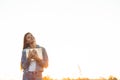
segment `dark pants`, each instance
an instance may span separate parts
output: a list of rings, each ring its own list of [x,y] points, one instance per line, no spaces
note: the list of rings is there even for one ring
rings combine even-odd
[[[23,80],[42,80],[42,72],[31,72],[27,71],[29,72],[24,72],[23,75]]]

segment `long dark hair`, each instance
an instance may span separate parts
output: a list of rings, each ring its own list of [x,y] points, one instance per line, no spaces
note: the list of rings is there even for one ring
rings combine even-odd
[[[23,49],[27,48],[28,46],[29,48],[29,45],[26,40],[26,36],[29,34],[33,35],[29,32],[27,32],[24,36],[23,45]]]
[[[28,46],[29,48],[29,45],[26,40],[26,36],[29,34],[30,34],[32,33],[28,32],[24,35],[23,44],[23,49],[27,48]],[[21,62],[20,64],[20,69],[22,70],[23,69],[22,64]]]

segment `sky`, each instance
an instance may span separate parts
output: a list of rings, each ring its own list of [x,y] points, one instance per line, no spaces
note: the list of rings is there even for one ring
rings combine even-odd
[[[120,36],[119,38],[120,32],[120,1],[118,0],[19,0],[0,0],[0,40],[0,46],[1,50],[0,57],[0,79],[8,80],[12,79],[16,80],[22,80],[22,72],[20,69],[20,63],[22,51],[23,43],[23,38],[25,33],[30,32],[35,36],[37,43],[41,46],[45,47],[49,57],[49,67],[43,71],[43,75],[47,75],[53,77],[53,78],[68,77],[107,77],[111,75],[119,77],[120,71],[120,67],[119,63],[120,59],[119,57],[120,49]]]

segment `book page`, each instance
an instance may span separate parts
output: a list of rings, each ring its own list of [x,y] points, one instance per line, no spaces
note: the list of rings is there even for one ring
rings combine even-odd
[[[30,51],[36,50],[38,55],[40,59],[43,59],[42,50],[42,48],[35,48],[31,49],[26,49],[26,56],[28,59],[28,55]]]

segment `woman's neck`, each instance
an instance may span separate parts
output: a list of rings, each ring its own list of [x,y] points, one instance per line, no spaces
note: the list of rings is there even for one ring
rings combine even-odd
[[[36,43],[32,43],[31,45],[30,43],[30,48],[36,48]]]

